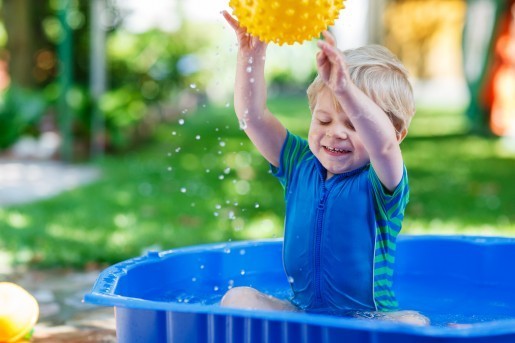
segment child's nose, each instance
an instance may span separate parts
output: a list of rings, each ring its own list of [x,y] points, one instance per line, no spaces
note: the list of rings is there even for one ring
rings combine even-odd
[[[333,138],[346,139],[349,137],[345,128],[341,126],[337,126],[335,127],[328,128],[326,132],[326,136]]]

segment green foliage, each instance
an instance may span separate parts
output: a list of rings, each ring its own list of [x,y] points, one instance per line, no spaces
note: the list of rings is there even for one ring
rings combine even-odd
[[[42,95],[36,92],[31,91],[14,86],[11,86],[0,95],[0,148],[7,148],[17,140],[20,135],[28,132],[39,120],[43,114],[47,105]]]

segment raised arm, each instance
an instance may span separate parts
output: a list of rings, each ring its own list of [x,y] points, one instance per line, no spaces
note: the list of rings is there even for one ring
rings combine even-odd
[[[399,144],[405,133],[398,135],[392,123],[384,111],[352,82],[343,55],[335,48],[335,40],[328,31],[323,32],[325,40],[318,41],[318,45],[321,50],[317,56],[317,66],[319,74],[327,85],[333,92],[358,133],[369,155],[373,167],[382,183],[388,190],[393,191],[403,177],[403,161]]]
[[[223,11],[223,16],[234,30],[236,34],[239,48],[237,58],[234,97],[235,112],[243,129],[261,154],[274,166],[279,166],[281,148],[286,137],[286,128],[271,114],[266,105],[267,93],[264,72],[267,44],[247,33],[245,28],[241,27],[238,21],[227,12]]]

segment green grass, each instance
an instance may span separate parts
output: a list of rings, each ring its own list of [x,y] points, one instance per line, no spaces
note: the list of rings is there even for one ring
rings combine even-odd
[[[139,255],[147,249],[166,249],[208,242],[275,237],[282,236],[283,198],[281,186],[268,172],[268,165],[252,146],[239,128],[231,108],[201,108],[194,113],[183,114],[184,124],[176,122],[162,125],[151,143],[135,151],[106,158],[98,164],[104,175],[98,182],[60,195],[48,200],[0,209],[0,249],[4,250],[12,263],[27,263],[38,266],[83,266],[89,263],[112,263]],[[496,139],[465,135],[464,119],[457,111],[426,110],[420,110],[402,147],[410,177],[411,197],[403,229],[403,233],[515,235],[515,188],[511,186],[515,164],[515,156],[505,154]],[[293,133],[305,135],[309,124],[310,114],[305,100],[284,99],[271,101],[269,106]]]

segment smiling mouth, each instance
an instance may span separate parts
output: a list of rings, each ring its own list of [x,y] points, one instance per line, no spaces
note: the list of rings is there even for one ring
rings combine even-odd
[[[332,147],[327,146],[323,146],[324,149],[329,152],[333,154],[346,154],[351,152],[351,151],[343,149],[340,149]]]

